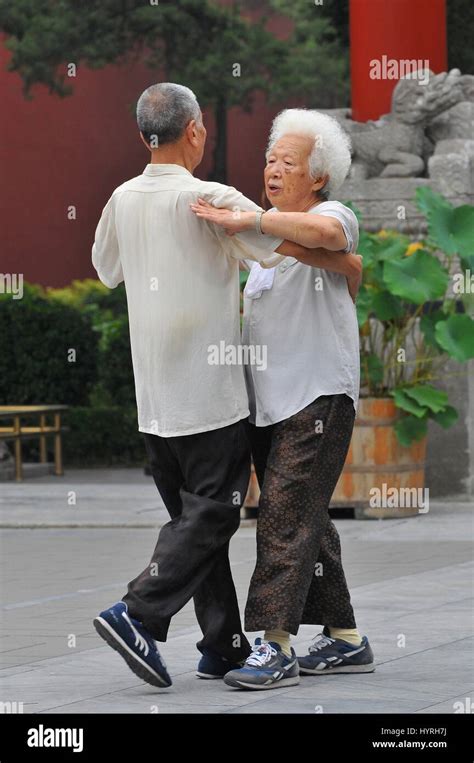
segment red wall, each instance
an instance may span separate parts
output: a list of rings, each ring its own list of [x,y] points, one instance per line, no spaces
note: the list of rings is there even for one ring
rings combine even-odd
[[[138,137],[133,108],[139,93],[160,77],[144,66],[111,67],[96,72],[80,67],[73,82],[74,94],[63,99],[51,94],[42,85],[33,89],[34,100],[24,100],[20,76],[6,70],[8,55],[2,44],[0,51],[0,91],[2,95],[2,118],[0,122],[0,198],[1,232],[0,273],[22,273],[26,281],[61,287],[76,278],[96,277],[90,261],[90,252],[95,228],[104,205],[114,188],[127,179],[141,173],[148,160],[148,153]],[[229,182],[256,200],[260,196],[264,146],[274,109],[270,111],[258,96],[254,114],[247,115],[234,108],[229,119]],[[209,137],[205,158],[197,174],[205,179],[209,171],[213,132],[212,120],[205,114]],[[68,220],[67,207],[76,206],[76,220]]]
[[[115,186],[143,171],[149,156],[138,136],[133,110],[136,99],[145,87],[160,79],[158,74],[143,66],[111,66],[95,72],[80,67],[73,83],[73,95],[63,99],[49,94],[45,87],[35,87],[33,100],[24,100],[20,76],[6,71],[8,55],[0,39],[0,88],[2,108],[0,123],[0,204],[1,224],[0,273],[23,273],[26,281],[61,287],[76,278],[96,277],[89,259],[93,236],[102,208]],[[394,80],[369,80],[369,61],[384,54],[396,58],[429,58],[433,70],[438,71],[446,67],[445,0],[351,0],[351,56],[354,117],[362,120],[376,117],[389,110],[391,93],[395,84]],[[228,182],[256,201],[260,201],[265,142],[276,108],[269,109],[261,95],[256,96],[252,113],[248,114],[234,108],[229,114]],[[205,179],[209,171],[213,137],[212,118],[205,114],[209,140],[205,158],[197,174]],[[288,21],[273,16],[269,27],[283,39],[289,32]],[[68,220],[67,207],[76,206],[77,220]]]
[[[358,121],[373,120],[390,111],[392,93],[396,82],[392,79],[370,79],[370,60],[382,60],[382,56],[397,60],[429,60],[428,68],[436,73],[447,70],[446,0],[350,0],[350,50],[352,117]]]

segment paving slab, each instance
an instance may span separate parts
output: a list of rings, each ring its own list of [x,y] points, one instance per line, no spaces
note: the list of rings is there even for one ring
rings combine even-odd
[[[300,685],[263,692],[240,692],[225,686],[222,681],[201,681],[194,676],[199,655],[194,644],[201,638],[191,602],[172,621],[168,642],[161,648],[175,683],[168,690],[157,690],[136,679],[119,656],[103,643],[91,625],[94,614],[123,596],[127,583],[148,564],[160,526],[168,519],[152,481],[139,470],[81,470],[59,480],[52,475],[18,484],[0,484],[0,613],[0,700],[23,702],[24,713],[219,713],[230,714],[401,713],[454,713],[458,704],[474,698],[473,615],[472,504],[464,500],[431,501],[429,514],[391,520],[337,520],[347,577],[360,630],[369,635],[378,665],[374,674],[301,677]],[[244,522],[230,544],[232,568],[242,612],[255,560],[255,521]],[[303,654],[319,627],[303,625],[293,643],[298,654]],[[67,506],[66,495],[76,490],[76,507]]]

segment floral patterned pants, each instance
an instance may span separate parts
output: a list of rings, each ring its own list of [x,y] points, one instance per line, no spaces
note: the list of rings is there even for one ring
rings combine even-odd
[[[257,528],[257,562],[251,581],[245,613],[245,631],[281,629],[296,635],[300,624],[317,624],[350,629],[356,627],[351,601],[342,565],[339,535],[328,513],[328,506],[345,461],[353,429],[355,414],[352,400],[345,394],[321,396],[300,412],[281,422],[267,427],[256,427],[248,423],[248,431],[255,467],[261,490]]]

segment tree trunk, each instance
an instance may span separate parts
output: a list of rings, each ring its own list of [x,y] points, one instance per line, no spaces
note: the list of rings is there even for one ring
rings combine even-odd
[[[227,180],[227,104],[225,96],[221,95],[218,99],[214,108],[215,128],[215,144],[213,152],[213,165],[207,179],[226,184]]]

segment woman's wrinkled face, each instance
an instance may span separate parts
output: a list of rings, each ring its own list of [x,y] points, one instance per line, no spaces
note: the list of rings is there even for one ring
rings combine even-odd
[[[309,159],[314,143],[314,139],[306,135],[288,134],[278,140],[274,145],[268,155],[264,173],[265,189],[267,197],[274,207],[282,211],[304,211],[315,203],[317,199],[317,192],[325,185],[327,178],[312,179],[309,169]]]

